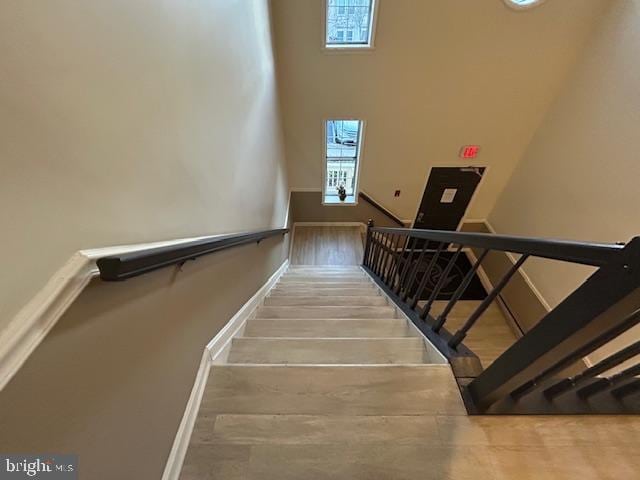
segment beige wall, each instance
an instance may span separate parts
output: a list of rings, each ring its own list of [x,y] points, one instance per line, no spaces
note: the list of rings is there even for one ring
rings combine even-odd
[[[93,282],[70,308],[18,373],[0,394],[0,449],[4,452],[52,452],[79,454],[79,478],[95,480],[133,479],[142,480],[159,480],[161,476],[197,372],[205,345],[270,276],[286,257],[287,247],[280,236],[262,242],[216,253],[185,264],[181,272],[168,268],[123,282],[111,283]]]
[[[6,323],[77,249],[282,226],[284,220],[288,190],[277,103],[267,0],[202,0],[197,2],[140,0],[51,0],[43,1],[3,0],[0,4],[0,219],[2,234],[0,289],[0,328]]]
[[[326,118],[357,117],[367,121],[361,173],[361,187],[381,204],[402,218],[413,219],[432,165],[467,165],[456,157],[462,144],[479,144],[483,148],[476,164],[490,166],[484,181],[467,218],[485,218],[578,55],[585,39],[610,0],[553,0],[527,12],[510,10],[502,0],[380,0],[375,51],[355,54],[325,53],[322,49],[322,0],[272,0],[279,82],[281,92],[290,182],[293,188],[321,188],[322,123]],[[395,189],[403,191],[399,198],[392,197]]]
[[[640,137],[640,63],[637,56],[640,51],[640,0],[618,0],[603,16],[601,24],[592,34],[580,61],[534,137],[526,153],[490,216],[490,222],[498,232],[503,233],[611,242],[627,240],[640,233],[638,216],[640,167],[634,147]],[[585,279],[591,270],[549,261],[532,261],[523,267],[551,307],[555,305]]]
[[[356,205],[351,205],[347,207],[331,205],[322,205],[322,192],[291,192],[290,209],[291,207],[291,218],[292,222],[358,222],[366,224],[370,218],[374,221],[374,225],[378,227],[399,227],[399,225],[383,213],[361,198]]]

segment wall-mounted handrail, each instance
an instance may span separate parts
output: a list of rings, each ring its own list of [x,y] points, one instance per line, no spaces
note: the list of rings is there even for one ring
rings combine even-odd
[[[584,358],[640,323],[640,238],[636,237],[627,244],[609,244],[485,234],[399,228],[376,228],[370,220],[368,225],[363,268],[418,328],[448,359],[461,386],[467,406],[472,413],[640,413],[640,404],[634,396],[640,394],[640,353],[637,341],[585,371]],[[597,267],[588,279],[546,315],[532,328],[483,368],[478,358],[463,342],[470,330],[477,332],[483,322],[481,317],[527,260],[536,257]],[[472,278],[485,260],[497,252],[519,254],[511,266],[494,284],[493,288],[474,310],[453,322],[448,322],[448,316],[469,286]],[[460,252],[474,252],[475,261],[453,292],[444,293],[444,284]],[[436,319],[429,314],[434,301],[443,298],[449,302]],[[606,370],[634,359],[638,361],[621,372],[607,377]],[[488,328],[479,335],[492,335],[494,330]],[[448,323],[458,324],[457,330],[448,330]]]
[[[96,262],[100,272],[100,279],[107,281],[119,281],[134,277],[171,265],[183,263],[201,256],[238,246],[261,241],[268,238],[289,233],[288,229],[284,228],[218,236],[214,238],[202,239],[171,246],[151,248],[143,250],[100,258]]]
[[[392,221],[397,225],[401,227],[405,227],[405,223],[401,219],[385,208],[364,192],[360,191],[358,195],[361,198],[371,205]]]

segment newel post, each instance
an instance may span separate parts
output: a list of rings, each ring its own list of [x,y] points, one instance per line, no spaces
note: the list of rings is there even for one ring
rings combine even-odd
[[[365,247],[362,264],[365,266],[369,266],[368,263],[369,252],[371,247],[371,230],[374,226],[374,222],[373,219],[368,219],[366,227],[366,232],[365,236],[366,240]]]

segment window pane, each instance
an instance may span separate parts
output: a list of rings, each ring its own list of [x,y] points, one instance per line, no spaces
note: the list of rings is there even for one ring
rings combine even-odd
[[[371,4],[372,0],[327,0],[327,10],[326,41],[327,45],[367,45],[370,40],[371,16]]]
[[[341,185],[345,188],[348,198],[345,203],[353,203],[355,199],[357,175],[357,166],[362,122],[358,120],[328,120],[326,126],[326,182],[324,187],[325,201],[340,203],[338,199],[338,189]]]
[[[360,122],[357,120],[332,120],[327,122],[327,157],[347,158],[351,158],[355,159],[357,155],[360,132]]]

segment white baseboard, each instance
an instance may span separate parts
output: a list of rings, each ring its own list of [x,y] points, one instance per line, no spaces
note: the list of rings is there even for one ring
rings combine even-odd
[[[206,346],[192,390],[188,401],[163,473],[162,480],[178,480],[187,450],[209,374],[211,365],[226,363],[228,354],[233,338],[241,334],[247,321],[278,281],[289,265],[289,260],[285,260],[279,268],[267,281],[238,311]]]
[[[363,225],[367,226],[362,222],[295,222],[293,227],[298,226],[302,227],[307,226],[333,226],[354,227],[360,227]]]

